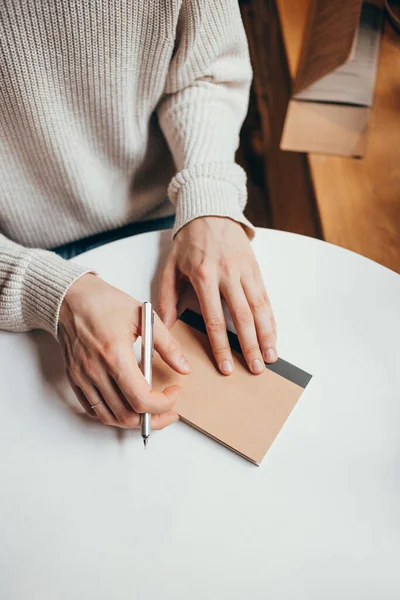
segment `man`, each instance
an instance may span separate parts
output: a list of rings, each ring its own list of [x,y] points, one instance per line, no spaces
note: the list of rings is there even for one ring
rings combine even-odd
[[[265,289],[249,242],[254,230],[242,214],[246,200],[245,173],[233,162],[240,128],[246,112],[251,73],[246,39],[236,0],[109,0],[63,1],[3,0],[0,11],[0,327],[14,332],[40,328],[51,331],[59,340],[66,359],[68,379],[87,413],[112,426],[138,427],[141,411],[154,413],[152,426],[160,428],[177,419],[173,406],[180,389],[150,390],[135,361],[131,343],[139,331],[140,303],[102,281],[95,274],[63,258],[71,249],[78,253],[95,234],[122,235],[136,222],[165,227],[175,209],[172,249],[162,277],[159,313],[155,330],[155,345],[164,360],[181,374],[191,369],[167,328],[174,322],[180,281],[189,279],[198,296],[215,357],[221,372],[229,376],[233,368],[221,303],[224,296],[233,317],[247,364],[254,374],[264,371],[264,361],[276,361],[275,326]]]

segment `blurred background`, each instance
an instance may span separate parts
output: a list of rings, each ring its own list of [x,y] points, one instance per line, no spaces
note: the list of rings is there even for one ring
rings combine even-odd
[[[237,159],[248,173],[249,198],[247,216],[258,226],[265,226],[320,238],[356,252],[400,273],[400,35],[396,27],[396,10],[400,16],[400,2],[372,2],[380,11],[377,63],[372,102],[356,107],[348,103],[363,120],[356,146],[338,153],[333,139],[331,152],[329,133],[324,138],[326,152],[281,150],[282,134],[289,104],[293,95],[307,43],[313,52],[320,43],[320,53],[337,53],[336,42],[346,45],[346,40],[340,39],[349,24],[349,34],[361,0],[331,2],[331,15],[326,0],[239,0],[249,43],[254,76],[248,115],[243,128]],[[331,49],[325,50],[329,35],[333,36]],[[352,120],[346,126],[349,133],[354,135]],[[345,14],[352,2],[354,11]],[[319,23],[315,22],[326,17],[329,22]],[[321,56],[314,58],[313,69]],[[311,29],[320,27],[316,34]],[[362,138],[362,150],[358,144]]]

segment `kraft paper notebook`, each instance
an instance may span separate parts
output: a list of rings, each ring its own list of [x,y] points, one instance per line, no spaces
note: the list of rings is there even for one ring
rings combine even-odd
[[[233,374],[227,377],[219,373],[213,358],[203,319],[200,315],[190,310],[186,310],[174,325],[171,331],[180,342],[185,354],[192,366],[191,375],[182,376],[176,373],[165,364],[155,352],[153,364],[153,385],[159,389],[177,383],[183,388],[183,396],[175,407],[182,420],[234,451],[255,464],[259,464],[285,422],[300,396],[311,379],[311,375],[280,358],[274,365],[268,365],[264,373],[256,376],[249,372],[244,361],[236,334],[228,332],[235,368]]]

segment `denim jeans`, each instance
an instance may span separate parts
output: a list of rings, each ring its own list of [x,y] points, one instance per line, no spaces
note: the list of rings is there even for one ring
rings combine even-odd
[[[113,241],[143,233],[168,229],[173,227],[175,218],[175,214],[170,216],[163,217],[146,221],[131,223],[113,230],[100,233],[50,249],[65,259],[69,259],[82,253]]]

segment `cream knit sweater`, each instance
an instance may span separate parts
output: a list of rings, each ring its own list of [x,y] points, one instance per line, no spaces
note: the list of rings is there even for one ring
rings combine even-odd
[[[171,214],[176,210],[175,233],[192,219],[207,215],[228,216],[251,228],[242,213],[246,200],[245,173],[233,162],[240,128],[246,112],[251,72],[247,44],[236,0],[1,0],[0,5],[0,328],[19,332],[41,327],[57,335],[58,314],[65,292],[78,277],[88,271],[45,250],[58,245],[135,221]]]

